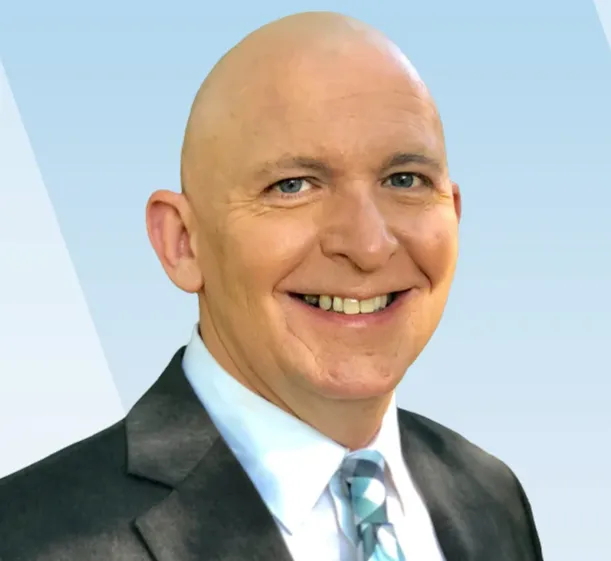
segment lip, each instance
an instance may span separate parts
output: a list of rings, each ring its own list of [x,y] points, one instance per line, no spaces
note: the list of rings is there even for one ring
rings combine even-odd
[[[305,314],[314,321],[337,327],[346,327],[356,329],[363,329],[386,324],[391,323],[399,313],[401,309],[412,296],[415,291],[414,289],[408,289],[397,294],[393,302],[384,309],[374,313],[349,315],[330,311],[326,311],[318,307],[311,306],[300,299],[285,293],[287,306],[301,314]]]

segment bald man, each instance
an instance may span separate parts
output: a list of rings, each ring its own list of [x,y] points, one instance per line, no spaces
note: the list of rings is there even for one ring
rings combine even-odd
[[[542,554],[529,503],[511,469],[454,432],[416,414],[397,409],[393,392],[440,322],[455,269],[461,201],[458,187],[449,177],[441,123],[433,101],[412,65],[382,34],[357,21],[330,13],[307,13],[273,22],[247,37],[218,63],[198,91],[187,126],[182,156],[182,193],[162,191],[152,194],[146,210],[149,238],[167,275],[179,289],[198,295],[199,321],[190,340],[122,422],[0,482],[0,561],[541,561]]]

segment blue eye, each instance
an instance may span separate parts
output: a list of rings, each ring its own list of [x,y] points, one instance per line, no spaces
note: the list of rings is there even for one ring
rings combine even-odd
[[[283,194],[297,194],[306,189],[309,186],[304,178],[291,178],[284,180],[280,181],[273,186],[278,191]]]
[[[416,182],[419,178],[415,174],[409,173],[397,173],[390,176],[389,179],[391,186],[404,189],[413,187]]]

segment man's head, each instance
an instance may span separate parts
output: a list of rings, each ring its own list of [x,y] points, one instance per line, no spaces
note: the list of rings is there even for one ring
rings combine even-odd
[[[446,302],[456,262],[460,199],[457,186],[449,180],[441,121],[429,93],[411,64],[384,35],[351,18],[329,13],[307,13],[278,20],[251,34],[220,60],[198,92],[187,126],[182,156],[182,193],[156,192],[147,207],[148,234],[168,275],[179,288],[199,295],[201,335],[212,354],[231,374],[278,405],[307,420],[327,404],[385,402],[436,329]]]

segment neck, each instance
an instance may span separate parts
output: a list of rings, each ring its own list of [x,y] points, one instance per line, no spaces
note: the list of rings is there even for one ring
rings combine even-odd
[[[391,394],[379,397],[359,400],[322,400],[313,407],[299,411],[288,411],[317,430],[324,435],[352,451],[366,447],[372,442],[379,432],[383,419],[391,400]]]

